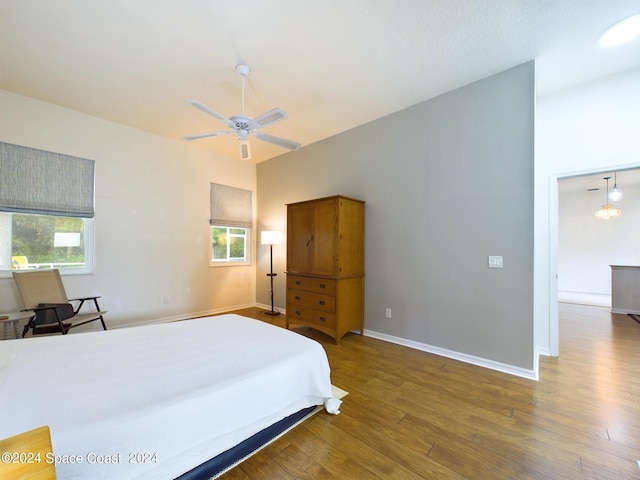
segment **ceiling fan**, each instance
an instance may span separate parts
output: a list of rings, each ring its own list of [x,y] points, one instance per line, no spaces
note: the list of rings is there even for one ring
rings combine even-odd
[[[232,116],[228,118],[196,100],[187,98],[186,102],[226,124],[230,130],[226,130],[183,136],[184,140],[193,140],[211,137],[227,135],[231,133],[236,133],[238,137],[239,150],[241,159],[246,160],[251,158],[249,139],[249,135],[253,135],[259,140],[274,144],[293,151],[300,149],[301,144],[258,131],[262,128],[288,118],[288,114],[280,108],[276,108],[254,118],[247,116],[244,111],[245,101],[244,97],[245,85],[245,78],[250,74],[250,68],[243,64],[237,64],[236,69],[242,80],[241,114]]]

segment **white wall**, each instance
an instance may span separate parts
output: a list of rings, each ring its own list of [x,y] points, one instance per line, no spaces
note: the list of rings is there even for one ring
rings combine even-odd
[[[255,165],[224,157],[218,158],[192,145],[164,138],[70,110],[0,90],[0,141],[96,160],[96,258],[95,273],[91,275],[65,276],[63,280],[70,296],[97,294],[102,296],[101,307],[109,311],[107,318],[111,325],[127,324],[215,312],[255,304],[255,267],[209,267],[209,183],[214,182],[255,190]],[[13,279],[0,279],[0,311],[13,311],[21,307]]]
[[[625,73],[565,91],[538,98],[537,104],[536,133],[535,212],[535,344],[539,351],[557,354],[559,350],[558,337],[557,297],[558,285],[558,179],[574,175],[636,167],[640,165],[640,68]]]

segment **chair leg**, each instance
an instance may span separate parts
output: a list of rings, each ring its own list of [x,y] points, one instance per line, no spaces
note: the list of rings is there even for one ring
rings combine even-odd
[[[94,303],[97,311],[100,311],[100,309],[97,298],[93,298]],[[103,330],[107,330],[107,328],[102,315],[101,317],[100,315],[100,320],[103,327]]]
[[[36,316],[35,314],[31,317],[30,317],[28,321],[23,328],[22,337],[23,338],[26,336],[30,328],[35,330],[35,320]]]
[[[68,333],[68,330],[63,323],[59,316],[57,309],[55,309],[53,310],[56,316],[59,327],[62,334],[65,335]]]
[[[22,338],[24,338],[28,332],[30,328],[34,327],[32,326],[34,317],[32,317],[27,323],[24,327],[22,335]]]

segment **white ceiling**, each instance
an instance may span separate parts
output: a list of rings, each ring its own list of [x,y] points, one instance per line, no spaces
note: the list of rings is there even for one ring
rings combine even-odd
[[[222,129],[226,126],[185,103],[186,98],[196,98],[227,117],[240,113],[240,81],[234,66],[242,61],[253,68],[247,86],[246,114],[253,117],[278,106],[288,111],[290,118],[263,131],[307,145],[535,58],[537,62],[537,87],[540,95],[640,66],[640,37],[621,47],[606,50],[597,46],[598,36],[614,22],[640,11],[640,0],[236,0],[0,0],[0,88],[178,140],[184,135]],[[228,136],[197,141],[198,146],[213,152],[237,157],[236,138]],[[264,161],[287,151],[252,138],[253,161]]]

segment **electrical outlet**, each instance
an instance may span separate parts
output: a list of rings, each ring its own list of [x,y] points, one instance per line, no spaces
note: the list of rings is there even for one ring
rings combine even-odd
[[[385,311],[385,317],[388,319],[392,318],[391,314],[391,310],[390,308],[386,308]]]

